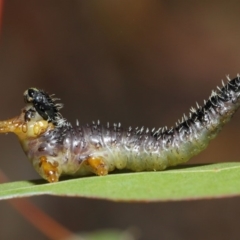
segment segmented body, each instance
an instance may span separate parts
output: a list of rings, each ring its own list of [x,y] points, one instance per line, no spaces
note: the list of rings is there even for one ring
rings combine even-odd
[[[78,124],[74,127],[65,120],[64,120],[59,112],[61,105],[54,103],[54,99],[43,91],[32,88],[26,91],[24,95],[27,105],[18,119],[18,122],[27,126],[26,134],[20,133],[18,135],[24,150],[35,168],[41,176],[51,182],[58,181],[60,174],[76,174],[83,175],[91,172],[101,175],[105,175],[116,168],[119,169],[129,169],[134,171],[155,170],[162,170],[170,166],[185,162],[206,148],[210,140],[216,136],[226,122],[228,122],[234,113],[239,108],[240,102],[240,79],[238,77],[230,81],[221,89],[219,89],[217,93],[213,92],[208,101],[205,102],[203,107],[192,108],[189,117],[184,116],[182,120],[174,128],[149,131],[148,129],[132,129],[131,127],[127,129],[122,128],[120,124],[115,124],[111,127],[108,123],[104,126],[97,122],[90,125],[80,126]],[[29,130],[36,128],[36,123],[41,123],[45,127],[37,127],[36,135]],[[12,121],[16,126],[16,120]]]

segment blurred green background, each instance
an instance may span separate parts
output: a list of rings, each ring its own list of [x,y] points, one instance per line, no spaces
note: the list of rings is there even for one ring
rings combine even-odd
[[[28,87],[39,87],[60,97],[65,106],[62,112],[65,117],[74,123],[77,117],[82,124],[99,119],[102,123],[111,122],[121,122],[123,126],[140,126],[151,127],[171,126],[197,102],[201,105],[214,89],[228,73],[232,79],[239,72],[240,50],[240,22],[240,1],[220,1],[132,0],[91,0],[87,1],[73,0],[33,0],[10,0],[4,2],[3,23],[0,44],[0,100],[1,104],[0,119],[10,118],[18,114],[23,106],[22,94]],[[89,231],[105,228],[127,229],[133,227],[137,228],[141,233],[141,239],[240,239],[239,225],[240,215],[240,198],[185,202],[153,203],[117,203],[86,199],[43,196],[31,199],[47,213],[74,232]],[[240,161],[239,137],[240,133],[240,114],[236,114],[231,123],[227,125],[217,139],[212,142],[206,151],[192,159],[190,163]],[[14,135],[3,136],[0,139],[1,148],[0,167],[12,181],[38,178],[21,149]],[[3,200],[0,204],[0,239],[29,239],[42,240],[46,238],[28,223]]]

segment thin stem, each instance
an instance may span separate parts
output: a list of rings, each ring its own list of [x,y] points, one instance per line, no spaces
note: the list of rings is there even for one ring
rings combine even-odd
[[[18,211],[24,218],[50,239],[54,240],[67,239],[84,240],[84,239],[78,236],[77,236],[62,225],[54,220],[52,218],[37,207],[30,201],[26,199],[10,199],[12,200],[8,200],[8,203]],[[8,179],[4,173],[0,170],[0,181],[1,183],[6,182],[9,180]]]
[[[2,26],[3,12],[3,6],[4,0],[0,0],[0,34],[1,32]]]

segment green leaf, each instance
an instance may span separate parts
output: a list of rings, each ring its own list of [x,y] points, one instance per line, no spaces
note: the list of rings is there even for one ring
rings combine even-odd
[[[20,197],[26,197],[47,194],[61,196],[82,197],[104,199],[116,201],[153,201],[184,200],[226,197],[240,195],[240,163],[218,163],[198,166],[196,165],[187,165],[172,169],[159,172],[149,172],[129,173],[111,174],[102,177],[96,176],[78,178],[65,180],[55,183],[47,183],[42,180],[13,182],[0,184],[0,199],[8,199]]]
[[[88,233],[83,233],[79,234],[80,238],[80,239],[89,240],[132,240],[137,239],[133,236],[135,235],[131,233],[131,229],[129,230],[123,231],[112,229],[104,229],[106,230],[101,230]],[[71,237],[66,240],[76,240],[79,238]]]

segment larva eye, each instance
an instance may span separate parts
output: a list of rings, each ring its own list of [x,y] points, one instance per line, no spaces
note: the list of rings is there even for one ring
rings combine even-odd
[[[30,88],[24,92],[24,101],[27,103],[31,103],[35,100],[38,90],[34,88]]]

